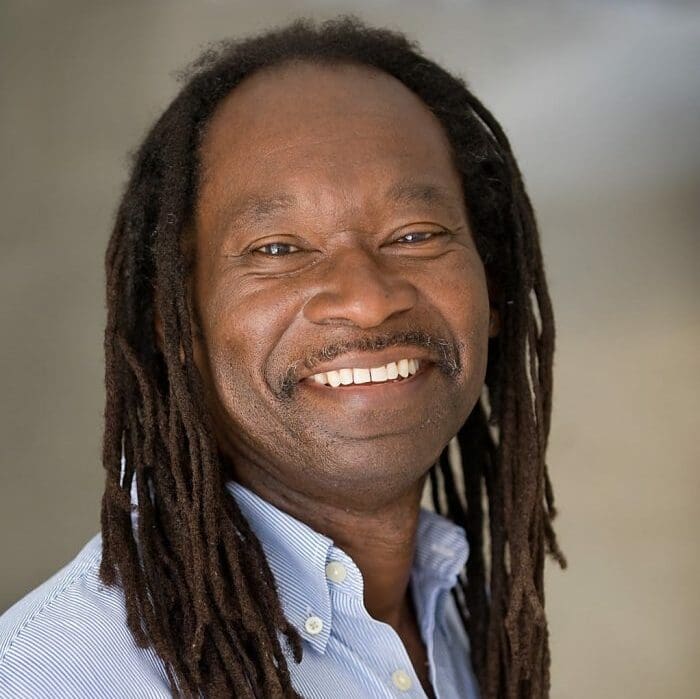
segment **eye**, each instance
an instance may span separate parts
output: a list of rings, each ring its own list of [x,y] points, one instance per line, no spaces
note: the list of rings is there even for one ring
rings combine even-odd
[[[251,252],[273,257],[278,257],[285,256],[301,250],[297,247],[288,243],[276,242],[271,242],[252,250]]]
[[[406,233],[394,242],[405,242],[412,244],[424,242],[433,238],[445,235],[447,231],[425,231],[423,232],[418,231]]]

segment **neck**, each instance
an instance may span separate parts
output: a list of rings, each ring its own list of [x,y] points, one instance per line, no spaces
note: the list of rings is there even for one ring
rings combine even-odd
[[[342,511],[342,515],[329,522],[322,533],[328,536],[352,558],[362,573],[364,584],[364,600],[366,609],[373,618],[387,623],[397,630],[406,623],[411,608],[408,589],[413,562],[420,505],[421,488],[413,492],[402,502],[396,502],[386,509],[372,514],[347,512]]]
[[[408,588],[414,555],[421,497],[426,475],[403,495],[380,508],[369,511],[357,510],[310,498],[301,493],[270,487],[261,479],[249,482],[238,473],[236,480],[275,506],[303,522],[316,531],[328,537],[352,558],[362,574],[364,585],[364,602],[369,615],[390,625],[399,632],[410,624],[414,614]]]

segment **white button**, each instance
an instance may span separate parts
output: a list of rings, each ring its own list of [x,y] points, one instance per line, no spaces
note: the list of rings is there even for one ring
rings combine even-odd
[[[402,691],[406,691],[410,689],[412,684],[411,678],[409,676],[403,669],[398,669],[392,673],[392,680],[395,686]]]
[[[342,583],[346,576],[346,569],[341,563],[335,562],[331,562],[326,565],[326,577],[330,580],[337,583]]]
[[[317,635],[322,631],[323,627],[323,623],[322,619],[316,616],[310,616],[305,623],[305,628],[307,632],[313,635]]]

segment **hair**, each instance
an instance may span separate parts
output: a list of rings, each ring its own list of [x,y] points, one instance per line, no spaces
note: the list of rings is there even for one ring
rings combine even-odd
[[[244,79],[263,68],[295,60],[362,64],[392,75],[413,91],[438,118],[449,140],[460,176],[475,241],[490,282],[490,301],[501,319],[499,336],[490,339],[485,384],[481,397],[457,435],[462,463],[449,459],[447,446],[429,472],[434,509],[466,530],[471,555],[452,592],[471,644],[471,660],[483,698],[548,697],[550,656],[544,604],[543,573],[546,552],[566,566],[551,525],[555,510],[545,457],[551,416],[554,325],[535,219],[515,158],[501,126],[462,81],[422,55],[417,45],[398,32],[368,27],[351,15],[318,25],[305,19],[245,40],[225,42],[206,52],[185,74],[186,83],[139,147],[106,253],[107,321],[105,334],[106,400],[103,452],[106,482],[101,511],[103,550],[100,575],[104,583],[123,587],[128,625],[139,647],[152,647],[164,663],[173,696],[299,697],[291,683],[287,657],[302,661],[302,637],[283,615],[274,579],[258,539],[224,486],[228,475],[205,406],[203,386],[193,358],[193,315],[185,288],[192,261],[182,241],[195,207],[200,175],[200,145],[210,119],[220,102]],[[162,342],[155,331],[156,317],[162,324]]]

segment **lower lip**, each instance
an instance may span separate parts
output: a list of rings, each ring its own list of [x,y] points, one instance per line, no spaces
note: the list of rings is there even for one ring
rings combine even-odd
[[[420,367],[416,373],[399,381],[390,381],[378,383],[352,384],[345,386],[333,387],[318,383],[312,379],[305,379],[299,384],[320,398],[328,399],[345,403],[350,407],[380,407],[385,404],[397,407],[397,402],[413,399],[426,384],[434,366],[432,363],[426,363]]]

